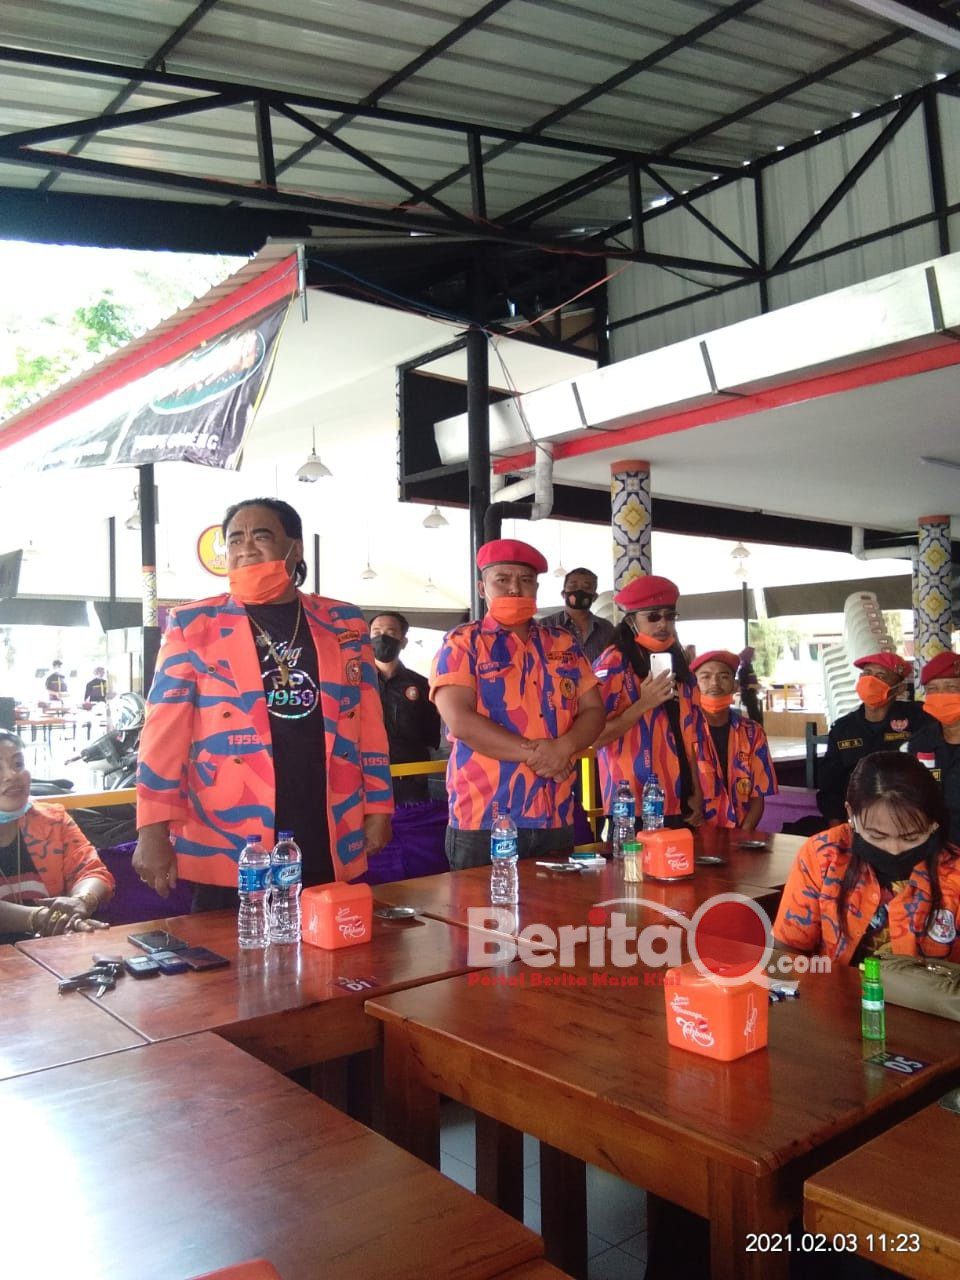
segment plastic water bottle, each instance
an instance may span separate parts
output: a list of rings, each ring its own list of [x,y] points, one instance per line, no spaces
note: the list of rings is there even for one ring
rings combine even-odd
[[[241,949],[262,949],[267,947],[269,942],[268,897],[269,890],[271,857],[261,842],[261,837],[258,833],[246,837],[246,846],[241,852],[238,864],[238,888],[240,901],[238,919],[238,944]]]
[[[297,943],[301,936],[301,918],[300,897],[302,877],[302,854],[291,831],[281,831],[271,855],[270,920],[270,941],[277,943]]]
[[[618,859],[624,857],[624,846],[634,840],[636,826],[635,813],[635,802],[630,782],[624,779],[617,786],[612,807],[611,851],[614,858]]]
[[[491,903],[497,905],[514,905],[518,903],[519,894],[518,881],[518,842],[517,827],[509,813],[501,813],[495,807],[491,836]]]
[[[642,817],[642,829],[647,831],[661,829],[664,824],[664,793],[656,776],[652,774],[644,784],[642,795],[641,813]]]

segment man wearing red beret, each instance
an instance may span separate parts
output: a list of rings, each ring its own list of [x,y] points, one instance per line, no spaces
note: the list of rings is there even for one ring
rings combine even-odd
[[[626,615],[614,633],[614,641],[593,666],[600,681],[607,723],[596,744],[604,807],[610,814],[617,786],[625,780],[632,786],[639,811],[643,785],[655,775],[664,792],[664,817],[666,826],[697,825],[702,821],[702,796],[696,759],[696,745],[702,714],[694,701],[695,682],[676,634],[678,588],[672,581],[654,574],[635,578],[617,593],[614,600]],[[663,670],[652,670],[659,664],[666,664]]]
[[[704,800],[704,821],[720,827],[756,830],[764,811],[764,796],[777,793],[777,783],[766,736],[762,727],[732,708],[739,656],[729,651],[709,651],[696,658],[689,666],[696,678],[700,694],[700,705],[706,731],[698,735],[697,760]]]
[[[597,682],[571,633],[534,622],[538,577],[548,566],[537,549],[514,539],[499,539],[482,545],[477,556],[481,593],[489,609],[484,619],[462,625],[447,634],[434,661],[430,693],[446,725],[452,746],[447,773],[450,813],[445,846],[451,869],[482,865],[490,862],[490,834],[496,808],[514,818],[521,858],[573,850],[573,759],[597,737],[604,720]]]
[[[928,721],[919,703],[901,699],[910,670],[909,662],[895,653],[879,652],[856,659],[853,664],[861,673],[855,689],[862,702],[859,707],[836,720],[830,729],[826,754],[819,763],[817,803],[823,817],[833,826],[846,821],[845,798],[849,778],[860,759],[875,752],[897,750]]]
[[[927,714],[925,722],[909,740],[906,749],[928,767],[942,786],[950,822],[949,839],[955,843],[960,839],[960,655],[944,650],[921,669],[921,683],[924,689],[923,709]]]

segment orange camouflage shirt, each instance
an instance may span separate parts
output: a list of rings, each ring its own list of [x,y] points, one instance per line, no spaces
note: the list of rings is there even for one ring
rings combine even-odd
[[[488,616],[481,622],[466,623],[447,634],[434,661],[431,677],[431,697],[443,686],[456,685],[476,690],[476,712],[522,737],[555,738],[569,731],[580,711],[580,696],[597,683],[575,638],[565,630],[531,622],[526,642]],[[574,772],[560,782],[540,777],[524,763],[499,761],[483,755],[448,733],[452,748],[447,771],[451,827],[467,830],[487,830],[492,826],[494,805],[511,815],[519,828],[552,829],[572,823]]]
[[[846,822],[809,838],[800,849],[785,886],[773,930],[776,941],[798,951],[828,955],[844,964],[850,964],[885,898],[873,870],[865,865],[847,900],[842,923],[838,915],[839,893],[851,856],[853,830]],[[956,921],[960,904],[960,850],[949,844],[940,855],[939,876],[942,900],[940,910],[930,919],[931,889],[926,863],[917,864],[900,892],[892,894],[886,903],[889,950],[894,953],[960,960]]]
[[[18,823],[23,852],[23,868],[20,875],[5,876],[0,884],[0,899],[7,898],[26,903],[45,897],[70,896],[83,881],[95,878],[101,880],[113,891],[116,881],[100,858],[96,850],[63,806],[53,803],[34,801]]]
[[[702,717],[697,735],[696,756],[703,799],[704,819],[721,828],[735,828],[742,825],[754,796],[767,796],[777,793],[778,786],[766,736],[762,727],[737,711],[730,711],[726,777],[722,773],[720,759],[707,721]]]

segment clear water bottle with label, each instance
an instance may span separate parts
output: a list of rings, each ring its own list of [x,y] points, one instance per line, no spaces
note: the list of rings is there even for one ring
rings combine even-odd
[[[269,945],[268,899],[270,880],[271,855],[261,842],[261,835],[257,834],[246,836],[246,845],[240,855],[238,866],[239,911],[238,918],[238,944],[241,949],[263,949]]]
[[[281,831],[271,856],[270,891],[270,940],[276,943],[297,943],[301,936],[301,917],[300,896],[302,880],[302,854],[291,831]]]
[[[642,829],[647,831],[661,829],[664,825],[664,793],[656,776],[651,774],[643,786],[641,807]]]
[[[611,832],[610,839],[612,856],[617,859],[624,857],[624,846],[633,841],[636,827],[635,802],[631,784],[625,778],[617,786],[613,801],[611,817]]]
[[[518,881],[518,838],[517,827],[509,813],[501,813],[495,805],[491,835],[491,903],[498,905],[514,905],[518,903],[519,894]]]

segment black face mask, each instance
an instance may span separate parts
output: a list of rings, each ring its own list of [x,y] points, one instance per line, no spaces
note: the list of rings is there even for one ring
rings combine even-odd
[[[584,590],[576,590],[565,593],[564,597],[566,605],[570,608],[576,610],[588,610],[597,597],[595,594]]]
[[[896,881],[907,879],[916,866],[934,855],[942,847],[942,835],[938,828],[921,844],[896,855],[875,846],[858,833],[854,832],[852,844],[852,852],[870,866],[875,872],[881,883],[887,886]]]
[[[393,662],[397,657],[401,648],[401,640],[388,634],[381,634],[372,638],[372,646],[374,655],[377,660],[386,663]]]

